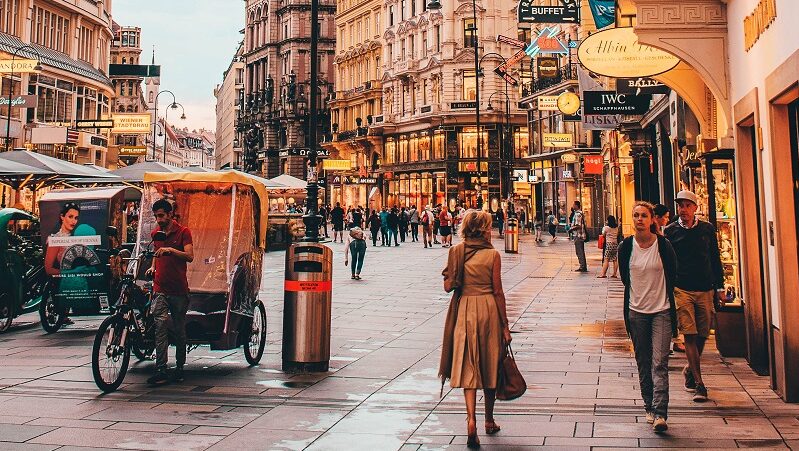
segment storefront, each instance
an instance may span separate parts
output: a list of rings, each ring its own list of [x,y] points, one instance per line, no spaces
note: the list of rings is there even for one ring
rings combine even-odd
[[[337,175],[327,175],[327,183],[330,194],[330,204],[335,205],[338,201],[344,208],[361,206],[362,208],[375,209],[382,208],[381,197],[378,192],[378,179],[373,177],[362,177],[355,175]]]

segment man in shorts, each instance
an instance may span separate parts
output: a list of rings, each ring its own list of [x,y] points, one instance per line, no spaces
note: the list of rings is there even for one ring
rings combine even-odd
[[[700,361],[703,350],[710,331],[715,299],[722,300],[724,293],[724,278],[715,226],[696,218],[697,204],[697,195],[684,189],[676,195],[678,220],[664,228],[664,235],[671,242],[677,257],[677,275],[674,291],[680,333],[684,334],[684,342],[688,365],[683,370],[686,391],[694,392],[693,400],[698,403],[708,399],[707,390],[702,378]]]
[[[451,247],[452,221],[452,216],[447,207],[443,206],[438,216],[439,220],[439,232],[442,237],[442,247]]]
[[[343,244],[343,239],[344,219],[345,213],[339,202],[337,202],[335,207],[330,211],[330,216],[333,227],[333,242],[337,242],[336,241],[337,236]]]

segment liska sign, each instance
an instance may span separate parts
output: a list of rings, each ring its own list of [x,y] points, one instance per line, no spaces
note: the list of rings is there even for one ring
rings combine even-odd
[[[597,74],[609,77],[620,78],[649,77],[669,71],[678,65],[680,61],[678,57],[659,49],[638,42],[638,38],[631,27],[608,29],[595,33],[582,41],[578,49],[578,58],[581,64],[588,70]]]

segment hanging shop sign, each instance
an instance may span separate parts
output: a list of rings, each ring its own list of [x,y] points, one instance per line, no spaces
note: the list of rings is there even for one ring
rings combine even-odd
[[[640,95],[624,94],[620,94],[613,91],[583,91],[584,111],[585,114],[608,115],[622,114],[627,115],[644,115],[649,109],[651,101],[651,95],[645,94]]]
[[[506,72],[507,68],[504,63],[493,70],[494,72],[505,80],[509,84],[513,86],[517,86],[519,82],[515,78]],[[520,52],[524,55],[524,51]]]
[[[567,91],[557,96],[557,108],[565,115],[572,115],[576,114],[581,107],[581,100],[579,96],[575,93]]]
[[[537,109],[540,111],[558,111],[558,96],[539,96],[537,99]]]
[[[565,122],[582,122],[582,107],[581,107],[573,114],[565,114],[565,112],[562,116],[562,120]]]
[[[615,23],[615,12],[616,14],[615,6],[616,0],[589,0],[589,4],[596,27],[599,30]]]
[[[531,183],[538,183],[539,181],[539,176],[536,174],[529,174],[528,178],[528,182]]]
[[[528,180],[528,170],[524,169],[514,169],[513,172],[513,181],[516,182],[527,182]]]
[[[331,185],[339,185],[343,184],[347,185],[354,184],[376,184],[378,179],[371,177],[365,177],[342,175],[333,175],[327,177]]]
[[[567,179],[569,179],[573,177],[572,172],[571,170],[563,170],[562,173],[562,178]]]
[[[76,120],[76,129],[91,129],[98,128],[105,129],[114,128],[114,120]]]
[[[20,95],[16,96],[11,96],[10,102],[7,96],[0,96],[0,106],[4,109],[8,107],[10,103],[11,108],[33,108],[37,106],[38,99],[36,95]]]
[[[573,140],[571,134],[559,133],[542,133],[542,139],[543,147],[566,148],[573,147]]]
[[[34,59],[9,59],[7,60],[0,60],[0,73],[32,73],[39,72],[35,69],[38,64],[39,66],[39,61]]]
[[[523,41],[502,35],[498,35],[496,39],[497,42],[507,44],[519,48],[523,49],[527,47],[527,43]]]
[[[286,150],[281,150],[278,155],[280,158],[293,157],[293,156],[308,157],[311,150],[307,148],[291,148]],[[317,158],[324,158],[329,157],[329,151],[321,148],[317,150]]]
[[[520,0],[518,4],[518,22],[523,23],[579,23],[579,9],[577,0],[561,0],[559,6],[540,6],[535,4],[537,0]]]
[[[553,27],[543,27],[533,39],[530,45],[524,51],[531,57],[535,57],[541,53],[548,54],[568,54],[570,51],[568,45],[559,38],[557,37],[561,32],[560,27],[557,26]]]
[[[654,79],[647,77],[640,77],[636,78],[623,78],[617,79],[617,83],[616,92],[626,94],[667,94],[670,92],[670,88],[666,85]]]
[[[122,113],[115,113],[112,118],[113,122],[113,127],[112,132],[119,134],[124,133],[137,134],[147,134],[151,132],[151,116],[148,114],[138,114],[134,113],[130,114]]]
[[[147,147],[143,146],[123,146],[119,148],[118,155],[127,157],[128,156],[139,156],[146,155]]]
[[[562,162],[568,164],[573,164],[577,162],[578,158],[577,154],[571,153],[566,153],[568,154],[563,154],[561,157]]]
[[[602,155],[583,155],[583,170],[585,174],[603,174],[604,168],[604,163]]]
[[[322,162],[322,168],[325,170],[352,170],[352,164],[351,160],[347,159],[327,159]]]
[[[612,130],[616,129],[620,126],[622,119],[622,115],[588,115],[582,114],[582,128],[585,130]]]
[[[539,79],[550,79],[557,78],[559,69],[558,58],[554,57],[547,57],[539,56],[537,59],[536,66],[537,74]]]
[[[652,76],[666,72],[677,66],[680,61],[678,57],[659,49],[638,42],[638,38],[631,27],[607,29],[596,33],[584,39],[578,49],[578,58],[581,64],[588,70],[600,75],[619,78],[642,77]]]

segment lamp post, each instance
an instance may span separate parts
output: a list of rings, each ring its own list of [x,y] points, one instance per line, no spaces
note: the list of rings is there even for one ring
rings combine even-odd
[[[182,120],[186,119],[185,113],[185,109],[182,104],[177,102],[173,102],[165,112],[165,118],[164,122],[166,127],[168,124],[168,116],[169,108],[173,109],[177,109],[178,106],[180,106],[182,110],[182,114],[180,118]],[[167,155],[166,140],[166,136],[164,140],[163,153],[163,158],[162,162],[166,164],[166,153]]]
[[[505,125],[502,129],[502,143],[501,160],[506,158],[507,168],[507,172],[503,175],[503,179],[506,180],[507,186],[508,210],[508,217],[515,217],[515,208],[512,201],[513,191],[513,183],[514,155],[515,149],[511,146],[508,138],[513,136],[510,124],[510,99],[507,93],[507,81],[505,91],[496,91],[489,96],[487,111],[494,111],[491,103],[493,96],[497,94],[503,94],[505,97]]]
[[[154,103],[154,122],[158,123],[157,111],[158,113],[158,99],[161,94],[167,93],[171,95],[173,99],[173,104],[177,101],[173,92],[169,90],[163,90],[158,93],[155,98]],[[155,162],[156,158],[156,139],[155,128],[153,128],[153,151],[152,158]]]
[[[11,140],[10,133],[10,128],[12,104],[11,99],[13,95],[13,86],[14,62],[20,51],[24,49],[28,49],[37,55],[38,59],[36,64],[33,69],[34,72],[41,72],[43,68],[40,63],[41,56],[35,48],[29,45],[24,45],[14,51],[12,55],[11,70],[9,76],[9,94],[8,98],[7,121],[6,127],[5,150],[6,152],[10,150],[10,144]]]
[[[317,173],[318,145],[317,139],[318,131],[317,125],[318,121],[318,87],[319,83],[318,76],[319,70],[317,57],[319,36],[319,0],[311,0],[311,30],[309,56],[310,54],[310,76],[309,109],[307,141],[309,145],[308,158],[309,156],[307,179],[306,214],[302,217],[305,225],[305,236],[303,240],[307,242],[319,242],[319,226],[321,218],[318,214],[318,177]]]

